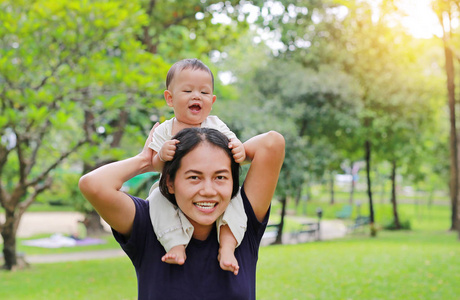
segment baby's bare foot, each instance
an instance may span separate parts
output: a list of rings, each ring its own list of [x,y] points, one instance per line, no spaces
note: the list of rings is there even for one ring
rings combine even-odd
[[[175,264],[182,265],[185,263],[186,257],[185,250],[185,246],[183,245],[177,245],[179,246],[175,246],[161,258],[162,261],[171,264]]]
[[[238,275],[239,269],[238,261],[237,260],[235,256],[233,251],[225,251],[222,247],[219,251],[218,259],[222,270],[233,272],[234,275]]]

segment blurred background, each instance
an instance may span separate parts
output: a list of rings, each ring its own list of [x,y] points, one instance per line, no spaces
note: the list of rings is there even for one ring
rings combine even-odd
[[[174,116],[163,97],[166,73],[173,63],[184,58],[200,58],[214,72],[216,100],[212,114],[218,115],[242,141],[267,130],[275,130],[283,134],[287,142],[286,157],[272,209],[280,243],[282,234],[291,230],[286,217],[295,216],[349,219],[352,223],[362,215],[372,237],[381,229],[405,229],[430,227],[419,222],[425,218],[445,230],[459,230],[459,171],[457,131],[459,43],[460,1],[438,0],[299,0],[261,1],[155,0],[113,1],[81,0],[1,0],[0,5],[0,225],[6,269],[16,266],[17,232],[22,216],[29,211],[63,210],[82,213],[89,235],[105,231],[97,214],[81,196],[77,184],[81,175],[101,165],[139,153],[151,126]],[[146,174],[129,181],[124,187],[131,193],[144,198],[158,174]]]

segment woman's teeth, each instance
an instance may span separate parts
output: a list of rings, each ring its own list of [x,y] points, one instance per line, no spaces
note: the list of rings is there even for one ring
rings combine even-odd
[[[198,202],[200,203],[195,203],[193,204],[199,208],[204,209],[211,209],[215,207],[216,205],[216,203],[214,202]]]

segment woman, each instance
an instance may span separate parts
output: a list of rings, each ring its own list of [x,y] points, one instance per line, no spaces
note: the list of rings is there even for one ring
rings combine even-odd
[[[104,166],[87,174],[80,179],[79,186],[82,192],[102,217],[113,228],[114,236],[135,265],[138,281],[138,299],[255,299],[255,289],[256,267],[259,244],[267,223],[270,203],[273,196],[284,156],[284,138],[276,132],[270,132],[254,137],[244,143],[247,158],[252,162],[242,188],[238,191],[238,166],[233,160],[231,151],[228,147],[228,139],[216,130],[203,128],[191,128],[183,130],[174,137],[179,140],[174,159],[165,164],[160,189],[169,200],[176,203],[193,226],[193,238],[187,248],[187,262],[183,265],[171,265],[160,261],[165,252],[155,236],[149,217],[149,207],[147,201],[128,195],[120,191],[123,183],[136,175],[150,171],[153,151],[147,147],[157,124],[152,129],[141,153],[131,158]],[[242,197],[248,221],[245,237],[235,252],[240,268],[237,276],[222,270],[217,260],[218,245],[215,221],[225,210],[233,194]]]

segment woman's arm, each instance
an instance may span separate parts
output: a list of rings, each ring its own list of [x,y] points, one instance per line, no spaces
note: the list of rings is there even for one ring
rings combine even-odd
[[[244,183],[244,189],[258,220],[262,221],[267,212],[274,194],[279,176],[280,170],[284,160],[285,148],[285,144],[284,137],[280,134],[274,131],[273,131],[253,137],[244,143],[244,147],[246,151],[246,158],[252,161]]]
[[[152,160],[153,151],[147,146],[152,137],[153,133],[158,124],[158,122],[152,129],[141,153],[131,158],[105,165],[83,176],[79,182],[79,187],[83,195],[92,205],[103,219],[113,228],[120,233],[126,236],[130,235],[132,229],[135,213],[135,205],[131,198],[125,193],[120,191],[123,183],[135,176],[146,172],[153,171]]]

